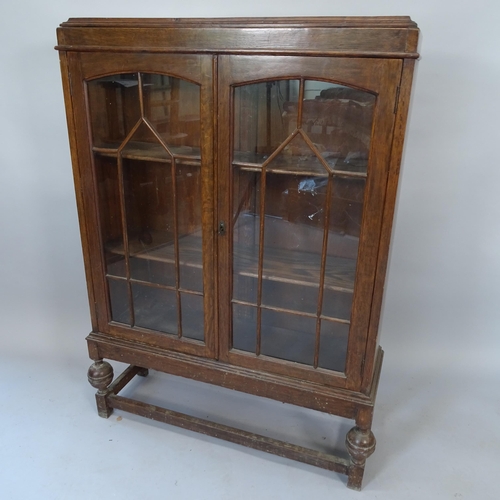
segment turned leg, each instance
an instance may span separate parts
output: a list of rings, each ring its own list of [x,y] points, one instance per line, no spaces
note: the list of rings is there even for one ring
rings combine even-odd
[[[371,429],[363,429],[357,426],[349,431],[346,437],[346,447],[351,459],[351,464],[349,468],[347,487],[358,491],[361,489],[366,459],[375,451],[376,441]]]
[[[88,379],[90,384],[97,389],[96,398],[97,407],[99,416],[107,418],[112,414],[113,409],[107,405],[106,401],[107,389],[112,380],[114,375],[112,366],[107,362],[101,359],[94,362],[90,367],[88,371]]]

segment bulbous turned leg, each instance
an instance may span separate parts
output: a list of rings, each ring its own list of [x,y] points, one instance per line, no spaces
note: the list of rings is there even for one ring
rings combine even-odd
[[[366,459],[374,452],[376,444],[375,437],[370,429],[363,429],[357,426],[351,429],[347,434],[346,439],[346,447],[351,459],[351,464],[349,468],[348,481],[347,486],[352,489],[360,491],[362,483]]]
[[[88,371],[88,379],[90,384],[97,389],[96,398],[97,407],[99,416],[107,418],[112,414],[113,409],[107,405],[106,401],[107,389],[112,380],[114,375],[112,366],[107,362],[103,360],[96,360],[90,367]]]

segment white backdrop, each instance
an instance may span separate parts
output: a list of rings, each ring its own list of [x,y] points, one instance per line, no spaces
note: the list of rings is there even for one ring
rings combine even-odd
[[[0,213],[1,353],[11,359],[86,359],[85,337],[90,327],[57,52],[53,50],[56,25],[70,17],[192,17],[338,15],[410,15],[421,27],[420,55],[415,77],[381,329],[381,343],[386,352],[387,373],[433,373],[437,377],[475,377],[499,381],[500,319],[500,169],[498,165],[500,142],[500,3],[495,0],[464,1],[411,0],[318,0],[312,4],[297,0],[235,2],[227,0],[156,1],[102,0],[38,2],[34,0],[3,2],[0,8],[0,60],[1,64],[0,119]],[[490,418],[499,420],[500,406],[496,390],[496,410]]]

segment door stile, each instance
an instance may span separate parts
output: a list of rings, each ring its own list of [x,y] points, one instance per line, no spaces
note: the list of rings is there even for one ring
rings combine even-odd
[[[366,360],[363,370],[363,377],[361,391],[367,394],[370,390],[373,372],[375,368],[376,349],[378,342],[378,331],[382,305],[384,284],[386,276],[391,235],[396,202],[398,180],[403,150],[405,133],[410,102],[410,97],[415,63],[415,59],[405,59],[402,65],[399,89],[397,93],[396,112],[394,120],[394,139],[391,146],[391,154],[385,199],[383,220],[375,281],[375,292],[373,296],[372,314],[370,318],[369,332],[366,349]]]
[[[202,161],[201,165],[202,173],[202,209],[201,213],[203,232],[202,244],[203,258],[204,311],[205,342],[210,357],[217,358],[218,354],[217,297],[216,263],[217,245],[213,228],[217,210],[215,205],[217,200],[216,193],[217,185],[216,178],[217,174],[216,153],[214,149],[217,134],[216,129],[216,96],[213,91],[216,80],[216,68],[213,57],[209,55],[200,55],[201,111],[200,109],[201,127],[200,134]]]
[[[218,251],[218,310],[219,322],[218,326],[219,346],[219,359],[228,362],[228,354],[231,347],[232,316],[231,303],[232,275],[232,265],[230,255],[232,251],[232,232],[231,189],[230,146],[233,142],[232,117],[231,111],[232,107],[232,97],[231,88],[225,84],[230,78],[229,68],[227,64],[227,57],[218,55],[217,60],[217,106],[218,112],[217,137],[218,141],[217,154],[217,197],[218,215],[216,228],[220,222],[224,222],[228,230],[223,234],[217,231]]]

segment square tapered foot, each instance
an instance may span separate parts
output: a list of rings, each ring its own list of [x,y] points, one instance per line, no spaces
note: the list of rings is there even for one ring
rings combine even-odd
[[[354,490],[361,491],[364,472],[364,467],[361,467],[352,465],[349,469],[347,487]]]

